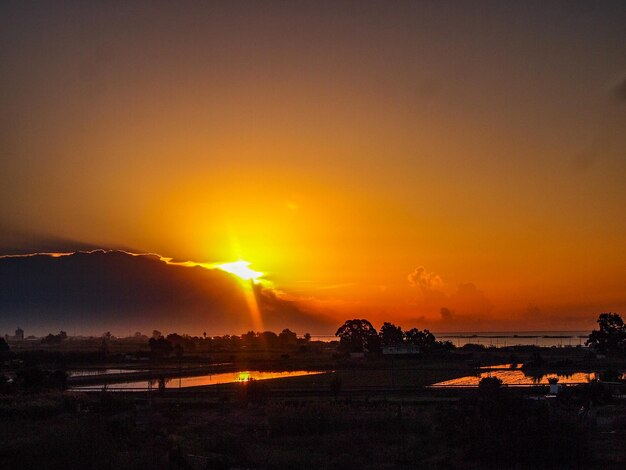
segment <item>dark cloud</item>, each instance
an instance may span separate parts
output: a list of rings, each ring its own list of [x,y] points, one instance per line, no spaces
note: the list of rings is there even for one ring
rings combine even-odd
[[[452,321],[453,321],[453,312],[449,309],[445,307],[440,308],[441,322],[448,323]]]
[[[0,331],[11,331],[18,326],[36,334],[63,329],[69,332],[96,333],[107,330],[120,332],[161,330],[195,333],[206,331],[212,334],[240,333],[254,328],[255,324],[251,316],[243,287],[237,278],[220,270],[172,265],[153,255],[133,255],[125,252],[99,250],[91,252],[78,252],[67,256],[57,257],[42,255],[0,258],[0,311],[4,313],[0,319]],[[315,333],[327,333],[326,321],[302,310],[297,303],[283,300],[270,289],[255,287],[255,292],[265,329],[280,330],[288,328]]]
[[[6,227],[0,224],[0,255],[26,254],[35,253],[69,253],[79,251],[89,251],[102,248],[102,246],[55,235],[49,234],[37,234],[26,231],[22,231]],[[107,249],[117,249],[132,252],[136,252],[139,250],[134,250],[128,247],[118,246],[111,246]]]
[[[263,319],[264,325],[274,325],[274,329],[281,330],[286,327],[296,328],[300,331],[320,331],[321,327],[331,327],[335,325],[336,321],[330,320],[319,314],[306,311],[303,308],[298,302],[281,298],[277,292],[273,289],[265,287],[260,284],[255,284],[253,287],[257,303]]]
[[[449,307],[442,307],[442,305],[448,305],[463,315],[476,315],[480,316],[488,314],[493,310],[493,305],[486,297],[483,292],[476,287],[473,283],[462,283],[458,285],[456,292],[449,295],[441,290],[444,284],[442,278],[437,274],[433,272],[428,272],[425,267],[419,266],[412,273],[408,275],[409,284],[420,289],[421,298],[416,305],[432,312],[439,308],[442,323],[448,323],[459,320],[461,318],[453,314]]]

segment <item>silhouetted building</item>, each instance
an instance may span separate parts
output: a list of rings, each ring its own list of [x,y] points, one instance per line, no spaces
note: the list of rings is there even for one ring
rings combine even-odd
[[[403,345],[387,346],[382,348],[382,355],[410,355],[419,354],[420,350],[418,346],[409,344],[407,345]]]
[[[24,339],[24,330],[18,327],[15,331],[15,334],[14,339],[20,341]]]

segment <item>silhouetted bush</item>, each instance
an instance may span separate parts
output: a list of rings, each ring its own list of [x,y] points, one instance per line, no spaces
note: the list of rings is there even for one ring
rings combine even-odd
[[[496,377],[483,377],[479,382],[478,388],[480,396],[491,398],[495,397],[500,392],[502,385],[502,380]]]

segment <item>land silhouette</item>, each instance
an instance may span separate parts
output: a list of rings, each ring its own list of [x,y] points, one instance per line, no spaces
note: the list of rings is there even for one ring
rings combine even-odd
[[[118,339],[108,331],[95,338],[70,338],[64,331],[34,339],[17,335],[0,340],[0,460],[10,468],[205,468],[284,468],[288,467],[407,468],[622,468],[626,457],[621,441],[625,433],[626,405],[620,397],[625,390],[626,330],[618,313],[602,313],[598,318],[598,329],[589,333],[587,346],[544,348],[532,345],[495,348],[471,343],[457,348],[427,330],[407,329],[385,321],[377,331],[367,319],[349,319],[337,328],[335,341],[323,342],[288,329],[217,336],[153,332]],[[438,388],[432,384],[457,377],[517,369],[535,380],[528,387],[510,387],[496,375],[482,377],[476,387]],[[596,371],[595,379],[565,387],[557,379],[578,370]],[[291,378],[256,380],[265,370]],[[117,388],[120,382],[145,383],[140,390]],[[546,385],[538,379],[549,376]],[[307,374],[290,372],[305,369]]]

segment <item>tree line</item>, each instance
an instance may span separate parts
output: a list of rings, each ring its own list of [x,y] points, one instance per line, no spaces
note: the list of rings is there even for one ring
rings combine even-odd
[[[271,331],[258,332],[250,331],[241,335],[228,335],[207,337],[205,332],[202,337],[172,333],[165,336],[158,330],[154,330],[152,336],[147,340],[152,352],[160,356],[167,356],[173,353],[180,355],[184,352],[208,352],[225,351],[290,349],[308,344],[311,338],[310,333],[306,333],[299,339],[296,333],[287,328],[277,334]]]
[[[340,340],[339,347],[343,352],[358,353],[365,352],[377,354],[381,352],[384,347],[412,346],[417,353],[428,353],[436,351],[448,351],[456,348],[451,341],[438,341],[433,333],[427,329],[421,330],[413,328],[405,332],[401,327],[385,321],[378,332],[367,319],[354,319],[345,321],[335,334]]]

